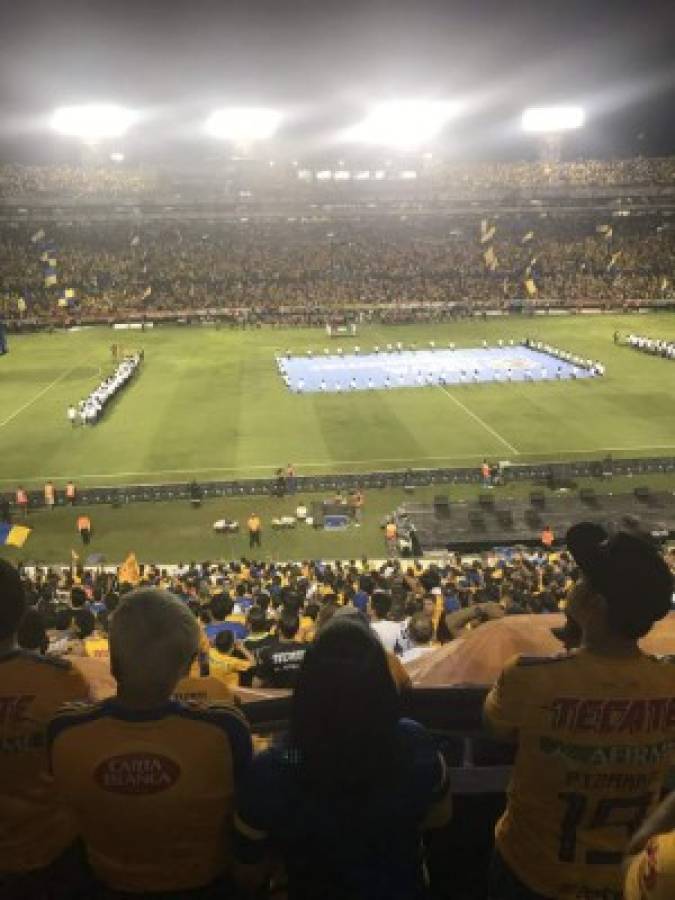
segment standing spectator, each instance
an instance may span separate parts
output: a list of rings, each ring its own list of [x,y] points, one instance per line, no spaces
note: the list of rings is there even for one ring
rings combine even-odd
[[[128,593],[111,616],[110,633],[111,670],[118,686],[116,696],[99,704],[63,710],[51,723],[48,736],[51,765],[58,791],[74,811],[94,874],[112,890],[132,893],[173,892],[183,895],[224,881],[229,862],[223,837],[230,823],[235,788],[250,762],[252,751],[250,731],[243,716],[231,704],[186,705],[171,699],[179,679],[187,674],[200,646],[199,625],[187,606],[165,590],[143,589]],[[227,886],[223,883],[220,890],[227,897]]]
[[[16,504],[21,518],[25,520],[27,518],[29,511],[29,499],[27,491],[21,486],[19,486],[16,492]]]
[[[249,536],[249,548],[257,547],[261,547],[261,521],[259,517],[256,513],[251,513],[247,521],[247,525]]]
[[[76,490],[75,486],[73,482],[69,480],[67,483],[65,491],[66,500],[70,506],[74,506],[76,497]]]
[[[90,543],[92,530],[90,517],[83,513],[77,518],[77,529],[80,535],[83,545],[87,545]]]
[[[3,896],[21,898],[55,896],[46,892],[61,879],[65,880],[75,875],[78,867],[78,855],[74,848],[77,832],[75,821],[59,800],[53,784],[43,776],[47,768],[45,737],[47,723],[64,702],[88,699],[89,688],[83,677],[69,662],[35,654],[19,647],[18,633],[26,608],[23,586],[17,571],[6,561],[0,560],[0,886]],[[59,896],[65,899],[69,891],[66,885]]]
[[[51,511],[53,511],[55,503],[55,490],[52,482],[48,481],[44,487],[44,497],[45,507]]]
[[[239,795],[236,821],[235,851],[240,879],[250,891],[264,884],[267,864],[280,853],[289,878],[289,898],[371,900],[419,900],[427,895],[420,846],[421,831],[445,824],[451,812],[447,769],[426,731],[417,723],[400,717],[399,697],[389,671],[384,650],[367,626],[349,616],[330,621],[307,651],[293,696],[290,734],[287,746],[267,750],[258,755]]]
[[[622,888],[621,861],[631,834],[658,800],[664,777],[675,759],[674,662],[650,657],[641,651],[637,642],[670,610],[674,580],[665,562],[648,538],[622,531],[611,538],[597,525],[582,523],[569,530],[566,543],[582,574],[568,597],[566,613],[581,631],[580,651],[555,657],[530,658],[518,657],[509,662],[485,702],[485,720],[497,736],[516,742],[518,747],[507,807],[496,829],[496,850],[492,864],[490,897],[499,900],[553,898],[564,896],[620,896]]]

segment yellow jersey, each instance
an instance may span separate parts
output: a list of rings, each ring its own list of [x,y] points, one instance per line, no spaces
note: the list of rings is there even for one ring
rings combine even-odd
[[[109,659],[109,643],[107,637],[96,636],[96,637],[85,638],[83,642],[84,650],[84,655],[91,658]]]
[[[89,685],[83,675],[69,662],[60,658],[44,657],[25,650],[17,650],[0,657],[0,872],[26,872],[44,867],[53,861],[75,840],[77,832],[74,820],[59,800],[52,784],[43,776],[47,769],[46,730],[48,722],[65,702],[88,699]]]
[[[190,674],[179,681],[173,695],[174,699],[184,702],[190,701],[205,702],[216,702],[235,703],[235,695],[225,683],[212,675],[202,677],[197,675]]]
[[[230,688],[238,686],[240,673],[247,671],[251,668],[251,663],[247,660],[240,659],[234,656],[222,654],[215,648],[211,648],[209,652],[209,671],[211,676]]]
[[[628,869],[624,891],[624,900],[671,900],[675,895],[675,832],[652,837],[643,852],[634,858]]]
[[[621,897],[621,863],[628,838],[658,801],[664,778],[675,757],[675,661],[638,653],[630,657],[607,657],[581,650],[576,653],[547,658],[515,658],[509,662],[485,701],[485,715],[497,733],[517,732],[518,749],[505,812],[496,827],[496,846],[509,867],[529,889],[554,898]]]
[[[99,879],[114,890],[135,893],[147,891],[186,891],[210,884],[227,869],[230,860],[229,835],[236,786],[252,758],[251,734],[245,718],[233,705],[168,702],[156,710],[130,710],[113,698],[98,704],[72,704],[63,708],[49,725],[48,742],[52,771],[57,790],[74,813],[92,868]]]

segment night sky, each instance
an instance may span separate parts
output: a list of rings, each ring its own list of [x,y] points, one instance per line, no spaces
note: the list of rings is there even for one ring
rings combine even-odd
[[[117,102],[141,110],[145,119],[126,140],[125,152],[139,159],[197,156],[206,139],[199,134],[200,123],[214,106],[255,104],[281,107],[287,117],[275,149],[305,158],[335,155],[336,131],[359,120],[370,102],[402,96],[461,99],[466,112],[446,129],[437,149],[452,159],[513,158],[529,152],[515,122],[522,107],[555,102],[579,103],[587,109],[588,125],[569,142],[568,155],[624,156],[639,153],[647,155],[675,153],[675,0],[561,0],[535,3],[522,0],[370,2],[287,0],[154,0],[84,0],[42,1],[0,0],[0,159],[31,162],[61,161],[74,153],[73,144],[48,135],[46,120],[53,106],[92,100]]]

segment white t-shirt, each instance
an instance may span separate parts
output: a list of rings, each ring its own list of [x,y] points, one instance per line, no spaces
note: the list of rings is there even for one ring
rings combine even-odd
[[[371,626],[378,636],[385,649],[391,652],[395,651],[397,643],[400,643],[401,635],[401,623],[385,620],[371,622]]]

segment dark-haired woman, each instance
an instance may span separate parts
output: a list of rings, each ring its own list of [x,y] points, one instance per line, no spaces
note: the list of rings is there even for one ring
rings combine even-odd
[[[240,792],[236,821],[236,852],[239,880],[245,888],[253,890],[265,883],[270,863],[281,858],[287,870],[289,900],[417,900],[426,896],[420,832],[446,823],[450,815],[450,794],[446,766],[422,725],[400,717],[399,694],[390,673],[384,649],[371,629],[354,617],[336,618],[324,627],[305,655],[293,698],[290,733],[286,745],[263,752],[255,760]]]

